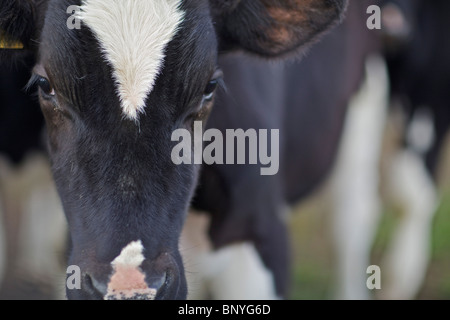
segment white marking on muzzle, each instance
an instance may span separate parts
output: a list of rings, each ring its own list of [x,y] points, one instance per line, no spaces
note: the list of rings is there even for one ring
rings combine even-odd
[[[154,300],[157,292],[157,290],[153,288],[149,288],[145,280],[145,275],[139,267],[145,259],[143,252],[144,248],[140,240],[129,244],[121,251],[120,255],[113,260],[111,264],[114,271],[112,276],[108,285],[107,293],[104,298],[106,300],[140,299],[150,300]]]
[[[183,20],[184,12],[180,10],[180,0],[153,0],[149,1],[137,0],[83,0],[79,17],[93,32],[99,41],[106,60],[112,65],[114,78],[117,86],[117,91],[125,117],[137,121],[139,114],[144,111],[146,97],[150,94],[163,65],[165,57],[165,49],[176,33],[180,24]]]

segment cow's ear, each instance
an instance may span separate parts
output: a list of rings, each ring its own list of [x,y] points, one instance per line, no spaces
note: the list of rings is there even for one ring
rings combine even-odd
[[[248,51],[264,56],[271,57],[285,55],[313,42],[322,34],[340,21],[346,8],[348,0],[210,0],[211,8],[215,21],[222,49],[227,50],[239,47]]]
[[[0,8],[0,63],[8,63],[10,58],[24,55],[34,51],[37,43],[36,39],[37,31],[37,18],[38,4],[43,2],[39,0],[2,0]]]

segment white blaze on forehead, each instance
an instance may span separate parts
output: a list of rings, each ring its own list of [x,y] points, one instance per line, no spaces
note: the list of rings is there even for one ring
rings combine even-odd
[[[171,41],[184,17],[184,13],[179,8],[181,0],[83,0],[79,17],[92,31],[99,41],[105,57],[113,68],[113,76],[117,86],[117,90],[125,116],[132,120],[138,120],[138,115],[144,110],[146,98],[153,88],[157,77],[163,67],[166,46]]]

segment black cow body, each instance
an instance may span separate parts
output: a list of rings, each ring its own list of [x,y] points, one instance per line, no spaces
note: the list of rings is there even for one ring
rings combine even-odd
[[[30,66],[33,63],[28,61],[13,68],[4,66],[3,65],[1,71],[0,86],[0,152],[8,156],[11,161],[18,164],[30,150],[43,150],[42,133],[43,121],[42,114],[39,109],[39,105],[36,98],[31,96],[26,92],[25,88],[30,76]]]

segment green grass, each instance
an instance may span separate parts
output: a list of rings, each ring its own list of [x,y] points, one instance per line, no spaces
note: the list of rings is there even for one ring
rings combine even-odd
[[[331,280],[329,271],[327,267],[319,263],[309,262],[304,263],[295,268],[293,276],[293,287],[298,289],[293,290],[291,293],[290,299],[297,300],[307,300],[311,299],[318,300],[324,300],[329,298],[329,290],[330,292],[329,284]]]
[[[450,258],[450,192],[447,192],[442,201],[438,209],[434,220],[433,229],[432,245],[433,251],[433,256],[440,258]]]
[[[447,192],[443,197],[440,205],[436,213],[433,225],[432,246],[432,263],[428,271],[424,287],[418,298],[427,299],[450,299],[450,192]]]

